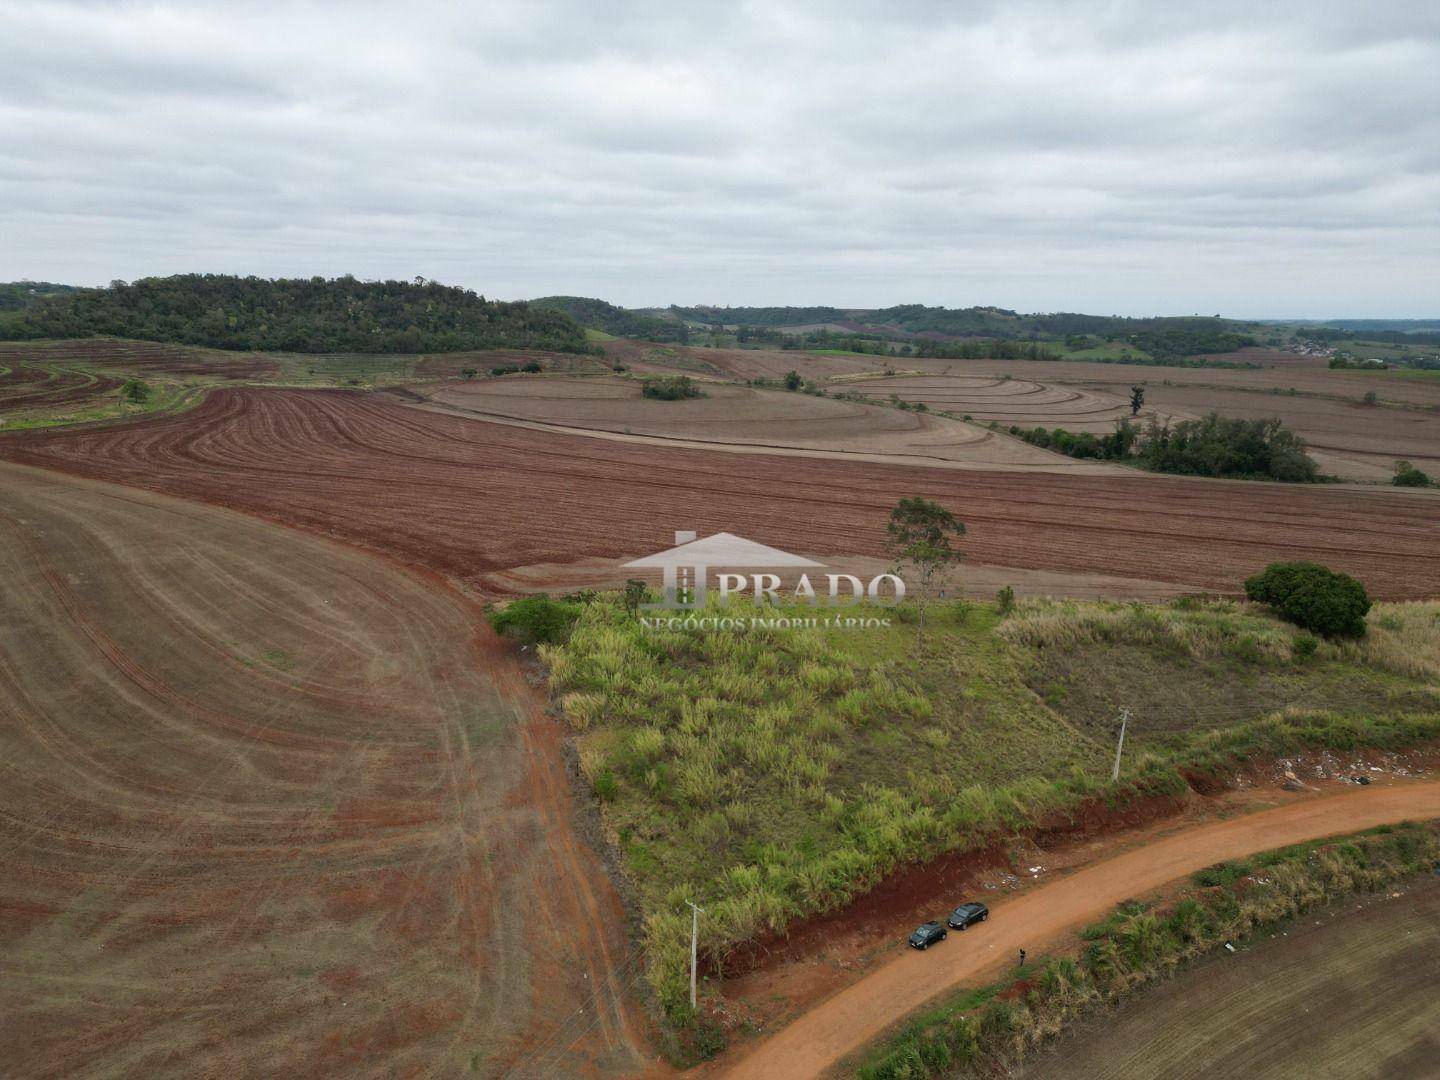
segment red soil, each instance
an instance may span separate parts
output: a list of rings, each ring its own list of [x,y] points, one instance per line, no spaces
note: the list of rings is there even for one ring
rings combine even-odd
[[[277,375],[281,369],[275,360],[261,354],[226,351],[174,344],[101,338],[5,343],[0,346],[0,363],[8,364],[27,361],[48,364],[113,367],[180,375],[207,375],[225,378],[240,379]]]
[[[110,376],[65,369],[51,369],[17,362],[0,375],[0,411],[51,407],[80,402],[106,394],[121,385],[121,380]]]
[[[885,521],[897,498],[910,493],[940,500],[970,525],[967,554],[977,562],[1063,571],[1121,574],[1208,590],[1236,590],[1244,577],[1274,560],[1314,559],[1358,575],[1375,595],[1392,599],[1440,595],[1440,500],[1424,494],[1154,477],[1078,477],[950,470],[653,447],[561,435],[425,412],[354,392],[225,389],[187,413],[104,430],[15,433],[0,439],[0,457],[210,501],[345,539],[486,587],[485,574],[522,565],[590,558],[629,558],[666,545],[674,527],[734,531],[761,542],[816,555],[882,555]]]

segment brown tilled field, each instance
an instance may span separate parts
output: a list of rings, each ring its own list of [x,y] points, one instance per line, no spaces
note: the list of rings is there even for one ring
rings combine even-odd
[[[142,374],[149,372],[177,375],[206,375],[229,379],[259,378],[279,374],[279,365],[271,358],[260,354],[235,352],[181,345],[104,338],[0,343],[0,365],[14,362],[115,368]]]
[[[1112,466],[1072,459],[952,419],[880,405],[717,383],[704,384],[704,397],[675,401],[645,399],[639,381],[616,378],[562,378],[510,376],[413,389],[430,403],[468,415],[515,419],[574,429],[618,432],[703,443],[833,451],[838,454],[890,455],[985,468],[1101,473],[1114,471]]]
[[[1073,361],[974,360],[952,362],[951,374],[1002,376],[1054,384],[1087,386],[1123,396],[1131,385],[1193,387],[1254,391],[1286,397],[1293,388],[1297,395],[1319,395],[1358,403],[1367,391],[1374,390],[1380,400],[1425,407],[1440,407],[1440,377],[1393,371],[1332,370],[1322,367],[1263,368],[1259,370],[1146,366]],[[905,367],[918,366],[919,362],[906,362]]]
[[[490,634],[474,604],[448,588],[353,550],[242,515],[134,489],[0,464],[0,716],[0,849],[0,1070],[7,1076],[456,1076],[473,1072],[535,1076],[634,1070],[641,1038],[623,995],[630,975],[618,900],[590,849],[576,841],[558,727]]]
[[[668,545],[673,529],[726,530],[801,553],[881,555],[888,512],[902,495],[938,498],[970,526],[966,550],[973,561],[1022,568],[1119,575],[1206,590],[1236,590],[1244,577],[1274,560],[1311,558],[1353,573],[1382,598],[1432,597],[1440,591],[1440,499],[1424,493],[1195,480],[1154,476],[1081,477],[957,470],[649,446],[547,432],[428,412],[357,392],[223,389],[190,412],[103,430],[14,433],[0,438],[0,458],[114,480],[230,506],[361,544],[484,586],[487,572],[588,558],[631,558]]]
[[[1383,406],[1316,396],[1261,393],[1234,389],[1168,386],[1151,384],[1146,390],[1146,401],[1162,411],[1177,416],[1197,416],[1214,411],[1224,416],[1254,419],[1276,416],[1304,439],[1322,469],[1348,479],[1389,481],[1397,459],[1410,459],[1426,471],[1440,471],[1440,410]]]
[[[120,386],[122,381],[114,377],[81,370],[39,366],[14,360],[8,368],[0,370],[0,413],[73,405],[106,395]]]
[[[458,378],[468,369],[486,375],[492,368],[510,365],[518,367],[530,362],[538,363],[548,372],[571,373],[598,373],[610,371],[611,364],[593,356],[532,350],[484,350],[478,351],[425,355],[415,358],[415,375],[425,378]]]
[[[607,358],[637,371],[682,371],[722,378],[743,380],[760,379],[779,380],[791,369],[808,380],[823,381],[839,376],[880,372],[899,363],[898,358],[817,354],[785,350],[702,348],[621,340],[604,343]],[[907,359],[901,366],[914,367]]]
[[[1001,377],[952,375],[940,376],[895,376],[894,377],[846,382],[845,389],[878,397],[896,396],[911,403],[923,402],[931,410],[970,415],[979,423],[997,422],[1005,426],[1063,428],[1068,431],[1107,434],[1115,429],[1116,422],[1133,417],[1127,397],[1100,391],[1089,391],[1032,381]],[[1155,412],[1148,406],[1134,419],[1144,424]]]

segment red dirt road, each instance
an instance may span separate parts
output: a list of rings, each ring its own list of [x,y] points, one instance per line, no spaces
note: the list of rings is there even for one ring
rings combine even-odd
[[[736,532],[758,541],[814,555],[882,555],[885,519],[899,496],[913,494],[941,500],[971,528],[966,551],[973,562],[1066,572],[1116,574],[1208,590],[1237,590],[1244,577],[1274,560],[1311,559],[1354,573],[1380,598],[1440,596],[1440,498],[1424,494],[1155,477],[1072,477],[957,470],[643,446],[533,430],[426,412],[355,392],[221,389],[189,412],[103,430],[14,433],[0,438],[0,458],[141,486],[224,505],[351,541],[494,591],[486,574],[535,564],[635,556],[668,544],[673,528]]]
[[[881,1035],[894,1024],[948,990],[982,981],[1014,963],[1020,947],[1036,956],[1062,936],[1098,918],[1126,899],[1137,897],[1211,864],[1306,840],[1350,832],[1407,819],[1425,820],[1440,817],[1440,781],[1365,788],[1319,797],[1177,833],[1082,870],[993,907],[990,920],[923,953],[907,950],[882,968],[812,1010],[729,1066],[724,1061],[714,1067],[730,1080],[790,1080],[818,1076]]]

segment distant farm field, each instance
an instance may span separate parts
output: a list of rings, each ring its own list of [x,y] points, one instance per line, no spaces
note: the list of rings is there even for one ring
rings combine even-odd
[[[646,446],[536,431],[425,411],[353,392],[220,389],[188,413],[105,429],[0,435],[0,457],[216,502],[349,540],[483,586],[487,572],[591,558],[633,558],[666,545],[675,527],[736,532],[761,542],[812,555],[884,555],[884,524],[897,499],[909,493],[944,501],[970,527],[964,550],[974,562],[1077,573],[1117,574],[1204,590],[1237,590],[1245,576],[1276,560],[1311,558],[1357,574],[1380,598],[1429,597],[1440,590],[1440,500],[1428,494],[1130,475],[1081,477],[956,470]]]
[[[1222,953],[1165,983],[1141,992],[1110,1013],[1065,1036],[1015,1075],[1031,1080],[1181,1080],[1228,1076],[1279,1080],[1298,1076],[1371,1077],[1416,1080],[1433,1077],[1440,1054],[1440,994],[1436,994],[1435,975],[1440,968],[1440,880],[1430,879],[1403,888],[1397,896],[1381,895],[1337,905],[1330,911],[1305,916],[1237,955]]]
[[[840,454],[892,456],[981,468],[1010,468],[1029,471],[1099,473],[1116,471],[1111,467],[1067,458],[954,419],[865,402],[716,383],[703,383],[703,397],[671,402],[643,398],[641,381],[631,379],[529,378],[511,376],[417,388],[429,402],[471,415],[520,419],[566,427],[644,435],[689,442],[830,451]]]

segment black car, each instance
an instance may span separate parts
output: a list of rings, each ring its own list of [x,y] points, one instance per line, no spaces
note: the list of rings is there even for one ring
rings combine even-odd
[[[984,904],[976,902],[969,902],[959,906],[952,912],[947,921],[950,928],[964,930],[971,924],[985,921],[988,916],[988,908]]]
[[[911,947],[922,950],[928,948],[932,944],[946,938],[947,931],[944,925],[936,920],[921,925],[909,936],[908,943]]]

